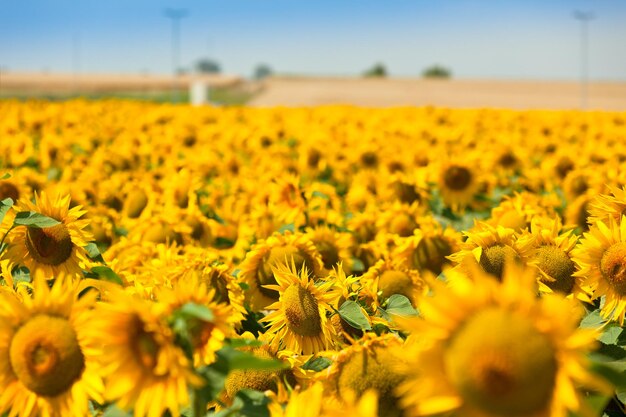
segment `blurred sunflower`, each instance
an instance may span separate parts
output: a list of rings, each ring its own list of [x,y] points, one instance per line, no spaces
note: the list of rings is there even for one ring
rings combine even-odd
[[[315,246],[321,256],[325,270],[329,272],[339,264],[340,264],[349,271],[351,262],[351,254],[350,249],[352,245],[352,235],[349,233],[335,231],[327,226],[320,226],[307,229],[306,235]]]
[[[89,414],[88,401],[93,400],[102,403],[103,384],[98,371],[99,349],[85,332],[90,326],[90,309],[95,300],[91,293],[78,297],[77,286],[69,280],[57,279],[51,287],[45,280],[36,278],[33,283],[33,296],[26,293],[0,292],[0,384],[3,390],[0,394],[0,413],[7,412],[10,417],[62,416],[71,415],[80,416]]]
[[[622,215],[626,214],[626,186],[621,188],[615,187],[609,187],[610,194],[597,194],[588,204],[587,209],[589,214],[588,221],[591,225],[592,224],[598,221],[603,221],[607,224],[610,217],[620,223]]]
[[[504,273],[501,283],[478,271],[471,280],[461,274],[450,274],[451,285],[447,288],[443,282],[433,282],[435,296],[421,300],[420,309],[424,317],[404,321],[405,329],[413,332],[402,349],[406,362],[402,364],[406,378],[396,391],[410,415],[418,416],[451,413],[455,415],[483,417],[511,416],[556,417],[566,415],[568,411],[586,413],[591,412],[574,386],[585,386],[607,392],[608,385],[592,375],[585,356],[595,345],[595,330],[577,328],[583,311],[581,305],[556,295],[549,295],[542,298],[536,298],[535,271],[521,270],[509,263]]]
[[[416,229],[413,236],[405,238],[394,251],[393,258],[401,262],[407,267],[411,269],[416,269],[421,272],[426,271],[438,275],[450,264],[448,256],[458,251],[462,238],[461,234],[449,227],[443,228],[431,217],[426,217],[419,220],[419,229]]]
[[[482,184],[480,178],[480,172],[478,168],[470,162],[463,162],[459,160],[454,162],[450,161],[443,164],[440,169],[437,184],[440,193],[445,204],[454,211],[461,211],[472,203],[477,193],[481,190]]]
[[[392,335],[377,336],[368,332],[364,337],[351,346],[343,349],[334,357],[334,361],[327,373],[325,383],[329,388],[339,399],[344,401],[361,397],[369,391],[374,391],[378,398],[378,417],[401,417],[403,413],[398,397],[395,392],[396,387],[406,378],[397,369],[402,360],[397,350],[402,344],[399,338]]]
[[[362,417],[377,417],[377,395],[375,390],[369,390],[358,398],[354,395],[347,395],[345,400],[341,401],[332,401],[324,391],[323,384],[318,382],[301,391],[293,391],[290,396],[288,402],[284,407],[275,401],[270,404],[270,417],[341,417],[346,415],[350,415]]]
[[[312,242],[303,234],[286,232],[284,235],[276,233],[267,239],[259,242],[250,249],[240,266],[239,279],[248,286],[247,299],[253,310],[257,311],[265,308],[270,304],[278,300],[279,293],[265,286],[276,283],[274,268],[282,264],[287,265],[293,261],[299,270],[304,266],[316,277],[323,271],[322,258]]]
[[[608,222],[598,221],[591,226],[578,245],[572,252],[573,261],[581,268],[573,275],[582,279],[581,286],[590,288],[594,298],[605,297],[601,310],[602,316],[617,321],[623,326],[626,310],[626,216],[622,216],[619,223],[612,217],[608,217]]]
[[[213,363],[215,359],[215,352],[223,347],[225,338],[234,333],[230,319],[233,310],[228,304],[215,303],[215,290],[207,285],[196,271],[192,271],[179,279],[170,287],[163,286],[155,288],[156,299],[164,305],[167,315],[172,315],[189,303],[197,304],[208,309],[213,317],[212,321],[204,321],[196,319],[187,324],[189,328],[193,351],[195,367]]]
[[[90,324],[89,333],[102,347],[101,361],[102,365],[101,373],[105,380],[105,396],[107,400],[116,402],[119,407],[126,410],[133,410],[134,417],[160,417],[167,409],[175,416],[189,403],[188,386],[198,386],[203,382],[193,372],[191,364],[179,347],[174,344],[174,335],[166,323],[164,305],[134,296],[121,289],[113,289],[106,302],[99,305]]]
[[[369,287],[371,292],[378,295],[378,301],[381,302],[395,294],[400,294],[406,296],[411,302],[414,307],[419,297],[427,290],[427,286],[416,270],[407,268],[405,265],[395,263],[390,260],[380,259],[376,264],[369,268],[367,272],[361,276],[361,281],[363,285]]]
[[[266,307],[270,310],[275,310],[262,320],[270,325],[265,335],[272,338],[270,344],[276,348],[286,349],[298,353],[311,354],[332,348],[336,343],[336,337],[335,330],[328,316],[332,312],[331,305],[336,305],[337,299],[341,296],[340,290],[333,281],[320,281],[316,283],[310,278],[306,266],[302,266],[299,273],[293,259],[289,265],[279,265],[274,268],[274,276],[278,285],[266,285],[267,288],[278,292],[280,300]]]
[[[79,205],[70,209],[70,196],[51,198],[47,193],[43,192],[36,197],[35,205],[28,200],[19,200],[15,207],[16,212],[29,211],[39,213],[57,220],[60,223],[50,227],[42,228],[30,226],[18,226],[8,234],[7,239],[9,246],[3,256],[10,261],[11,268],[18,265],[26,266],[30,270],[31,276],[48,279],[68,276],[73,277],[82,275],[82,271],[89,262],[84,247],[94,238],[85,230],[89,221],[80,219],[86,212]]]
[[[494,227],[486,223],[480,222],[476,224],[473,230],[464,233],[467,237],[466,241],[461,245],[461,250],[447,257],[457,264],[466,274],[470,275],[477,265],[485,272],[500,280],[502,276],[505,266],[507,260],[512,260],[521,261],[520,251],[517,245],[517,239],[514,230],[500,226]]]

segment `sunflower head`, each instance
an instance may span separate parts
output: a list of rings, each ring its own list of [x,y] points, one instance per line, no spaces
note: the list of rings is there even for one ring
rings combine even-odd
[[[272,338],[271,345],[277,349],[281,347],[294,352],[307,354],[316,353],[334,345],[336,336],[333,325],[328,317],[331,310],[331,305],[335,305],[341,294],[341,289],[332,281],[321,281],[317,284],[310,278],[305,266],[298,273],[294,262],[290,266],[282,265],[275,269],[277,284],[270,287],[279,293],[279,300],[266,308],[274,311],[262,320],[268,322],[270,326],[266,334]]]
[[[403,415],[398,399],[394,391],[397,385],[404,380],[404,376],[396,370],[400,360],[393,348],[397,348],[401,343],[393,337],[385,336],[378,337],[369,335],[356,344],[344,349],[337,357],[329,372],[329,381],[340,399],[345,401],[355,394],[359,397],[371,390],[375,391],[378,396],[378,407],[380,416],[389,417],[394,416],[398,417]]]
[[[449,375],[452,384],[467,403],[495,415],[527,416],[547,406],[552,396],[557,372],[557,361],[554,348],[549,338],[542,334],[525,318],[497,309],[487,309],[477,313],[465,323],[452,338],[444,354],[444,366]],[[484,328],[490,328],[489,332],[485,335]]]
[[[42,396],[54,397],[68,390],[71,386],[80,376],[84,367],[84,358],[78,342],[76,332],[67,319],[48,315],[37,315],[19,328],[12,340],[10,348],[10,359],[11,365],[17,377],[30,391]],[[45,334],[40,330],[46,329]]]
[[[80,275],[87,259],[84,247],[94,237],[84,229],[88,226],[88,221],[78,219],[85,213],[79,205],[70,209],[70,200],[69,196],[53,199],[45,193],[41,193],[34,204],[27,200],[20,201],[16,206],[17,211],[31,211],[45,215],[59,222],[53,226],[42,228],[31,226],[19,226],[8,235],[9,248],[6,255],[13,265],[23,265],[29,268],[31,275],[48,278],[59,277],[67,275]]]
[[[98,350],[93,347],[86,326],[95,297],[88,293],[78,299],[79,286],[68,279],[57,279],[51,286],[44,278],[35,278],[31,294],[25,291],[12,291],[0,292],[0,303],[4,306],[0,312],[0,341],[0,380],[8,395],[0,396],[0,410],[11,410],[11,415],[59,415],[72,414],[81,415],[87,412],[89,397],[101,402],[102,382],[97,372],[97,363],[95,359]]]
[[[250,287],[248,298],[254,309],[262,309],[278,299],[279,293],[271,287],[277,283],[274,270],[282,265],[287,265],[293,262],[298,270],[304,267],[315,276],[319,275],[323,269],[322,257],[312,242],[305,235],[288,233],[284,235],[275,234],[266,240],[258,243],[247,254],[241,266],[240,279]]]
[[[523,269],[515,263],[507,263],[501,282],[491,279],[479,270],[470,278],[458,271],[448,274],[449,287],[442,283],[433,283],[435,290],[433,298],[423,298],[420,306],[424,317],[404,321],[404,325],[415,332],[409,338],[403,351],[414,351],[404,368],[408,380],[399,387],[398,393],[402,395],[404,404],[416,415],[428,415],[456,411],[457,415],[496,416],[552,416],[561,415],[580,406],[580,394],[571,391],[571,387],[578,384],[596,387],[604,385],[595,379],[586,367],[585,354],[594,347],[594,332],[577,328],[582,310],[578,304],[556,295],[536,296],[535,272],[531,268]],[[572,394],[577,401],[568,401]],[[418,376],[413,372],[419,368]]]

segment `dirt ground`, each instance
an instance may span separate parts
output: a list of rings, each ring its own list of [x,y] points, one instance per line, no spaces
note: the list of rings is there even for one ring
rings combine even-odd
[[[34,96],[41,94],[69,94],[168,91],[175,85],[183,92],[192,82],[200,80],[213,87],[234,88],[248,92],[252,99],[246,104],[261,107],[286,106],[310,106],[332,104],[346,104],[371,107],[412,106],[422,106],[429,105],[462,108],[490,107],[520,109],[578,109],[582,107],[580,83],[574,82],[526,81],[470,80],[435,80],[400,78],[381,79],[359,78],[273,77],[260,83],[247,81],[237,76],[221,75],[182,75],[174,79],[170,76],[160,75],[69,74],[1,72],[0,77],[0,98],[13,95]],[[626,111],[626,82],[595,82],[588,85],[587,109]]]
[[[224,87],[239,83],[243,80],[238,76],[220,75],[182,75],[174,79],[170,76],[142,74],[135,75],[121,74],[85,74],[33,73],[1,72],[0,77],[0,94],[23,94],[82,93],[135,92],[155,91],[172,89],[175,84],[177,88],[187,88],[194,81],[202,81],[213,87]]]
[[[335,78],[312,78],[285,77],[268,79],[264,82],[263,91],[250,101],[250,105],[263,107],[270,106],[310,106],[328,104],[349,104],[361,106],[382,107],[410,105],[420,106],[429,105],[464,108],[490,107],[520,109],[578,109],[582,107],[580,83],[572,82],[526,81],[391,79]],[[587,109],[610,110],[626,110],[626,83],[605,83],[595,82],[588,85]]]

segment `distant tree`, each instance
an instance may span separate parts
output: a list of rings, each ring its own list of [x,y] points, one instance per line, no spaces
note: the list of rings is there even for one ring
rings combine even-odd
[[[440,65],[436,64],[426,68],[422,73],[423,78],[430,78],[447,79],[451,78],[452,74],[450,70]]]
[[[208,58],[203,58],[196,61],[195,68],[198,73],[208,73],[213,74],[221,72],[221,68],[220,64],[216,61]]]
[[[258,65],[257,65],[254,71],[254,79],[259,80],[261,80],[270,76],[274,73],[271,67],[265,64],[260,64]]]
[[[387,75],[387,71],[385,66],[381,63],[376,63],[374,66],[367,70],[363,73],[363,76],[368,77],[386,77]]]

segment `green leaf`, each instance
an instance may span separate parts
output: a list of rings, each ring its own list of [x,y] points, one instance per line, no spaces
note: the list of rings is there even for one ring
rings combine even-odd
[[[121,409],[114,404],[112,404],[107,407],[102,415],[102,417],[132,417],[132,413],[129,413]]]
[[[5,180],[11,178],[11,175],[8,173],[3,174],[0,178],[0,180]]]
[[[313,191],[312,196],[328,200],[330,199],[330,197],[324,193],[321,192],[316,190],[317,191]]]
[[[14,268],[11,272],[12,278],[15,283],[22,282],[31,282],[30,272],[28,268],[23,266],[22,266]]]
[[[234,348],[251,347],[258,347],[263,345],[263,342],[260,341],[255,339],[241,338],[234,338],[228,340],[228,344],[229,346]]]
[[[207,322],[211,322],[214,318],[212,311],[206,306],[198,304],[191,302],[187,302],[177,311],[181,314],[186,317],[195,318]]]
[[[387,304],[386,311],[389,315],[392,315],[404,317],[417,316],[418,312],[413,308],[409,300],[406,296],[399,294],[394,294],[389,297]]]
[[[618,389],[626,389],[626,362],[623,357],[613,361],[614,358],[608,358],[598,355],[593,355],[590,370],[608,381]]]
[[[312,357],[302,365],[301,369],[306,370],[312,370],[318,372],[323,370],[327,368],[332,364],[332,360],[328,358],[324,357]]]
[[[215,241],[215,242],[214,246],[219,249],[224,249],[233,247],[235,245],[235,241],[232,240],[224,237],[217,237]]]
[[[598,338],[598,340],[605,344],[612,345],[618,344],[621,335],[625,330],[615,323],[610,323],[612,324],[607,325],[602,333]]]
[[[10,198],[6,198],[1,201],[0,202],[0,223],[1,223],[8,212],[13,205],[14,203],[12,199]]]
[[[242,389],[237,393],[236,398],[242,401],[242,406],[240,411],[243,416],[250,417],[270,417],[268,406],[270,400],[262,392],[248,389]]]
[[[288,365],[278,360],[266,359],[259,358],[250,353],[245,352],[229,347],[225,347],[216,352],[216,355],[224,360],[227,365],[229,370],[238,369],[276,370],[285,369]]]
[[[278,232],[282,234],[284,234],[286,231],[295,232],[295,225],[292,223],[288,223],[290,224],[283,225],[279,228]]]
[[[101,254],[96,243],[92,242],[87,244],[84,248],[86,251],[89,258],[96,261],[104,264],[106,263]]]
[[[599,310],[594,310],[586,315],[582,320],[580,324],[580,328],[593,328],[595,329],[600,327],[604,324],[606,320],[601,317]]]
[[[19,212],[17,213],[14,221],[14,225],[25,226],[36,228],[45,228],[55,226],[61,223],[57,220],[36,212],[30,211],[25,211],[23,212]]]
[[[361,272],[365,271],[365,267],[364,263],[358,258],[354,257],[351,259],[352,263],[352,270],[356,272]]]
[[[349,325],[357,329],[364,330],[371,330],[371,326],[367,317],[363,312],[358,304],[354,301],[350,300],[346,300],[341,306],[338,311],[342,319],[346,321]]]
[[[123,286],[124,284],[122,279],[110,268],[106,266],[96,266],[91,269],[92,273],[96,274],[98,278],[107,281]]]

